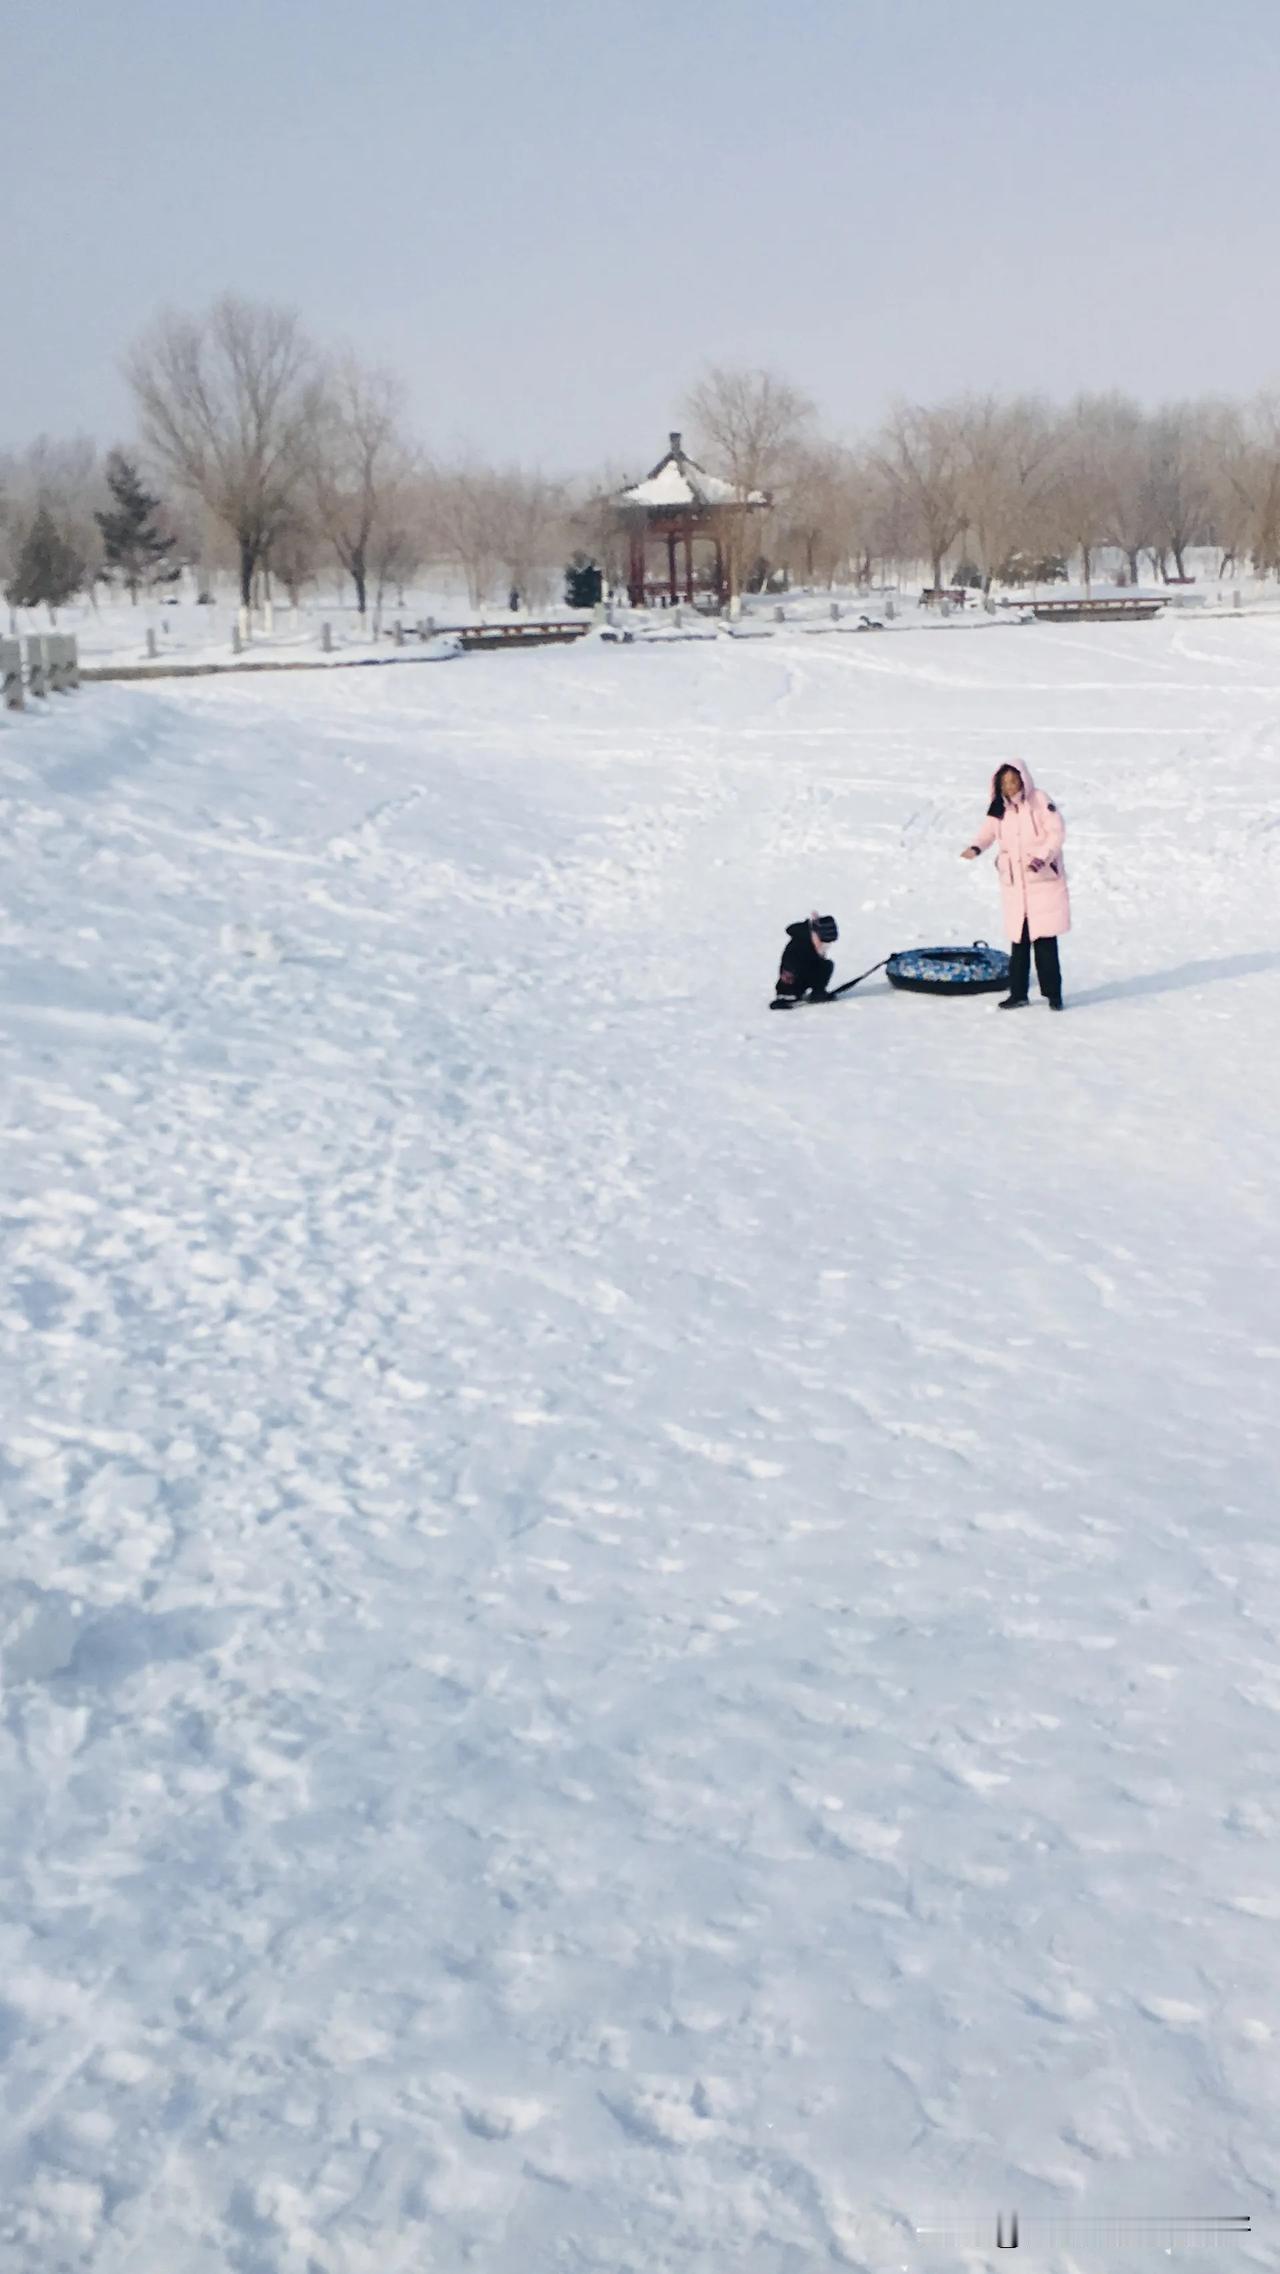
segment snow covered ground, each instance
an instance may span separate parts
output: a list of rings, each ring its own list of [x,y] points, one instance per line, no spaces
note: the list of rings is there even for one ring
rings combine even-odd
[[[0,729],[4,862],[0,1047],[6,1091],[0,1969],[0,2269],[12,2274],[773,2274],[960,2264],[911,2226],[951,2214],[1253,2213],[1246,2262],[1280,2266],[1280,1539],[1276,1538],[1280,623],[1185,619],[908,641],[806,637],[469,657],[447,669],[96,687]],[[879,979],[821,1015],[766,1013],[785,922],[819,904],[838,913],[843,976],[900,946],[998,933],[991,863],[961,864],[995,759],[1021,754],[1066,812],[1076,928],[1064,945],[1067,1017],[894,995]],[[1159,2253],[1077,2245],[1049,2263],[1135,2268]]]

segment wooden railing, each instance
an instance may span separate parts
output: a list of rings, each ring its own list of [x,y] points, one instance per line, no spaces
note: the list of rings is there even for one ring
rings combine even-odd
[[[1075,599],[1038,600],[1031,603],[1035,619],[1044,622],[1074,622],[1090,620],[1143,620],[1152,618],[1161,613],[1167,604],[1162,597],[1136,595]]]

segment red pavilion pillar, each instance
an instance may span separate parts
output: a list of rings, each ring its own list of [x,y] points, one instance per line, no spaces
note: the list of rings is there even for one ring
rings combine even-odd
[[[632,606],[641,607],[645,606],[645,526],[643,521],[635,521],[631,527],[628,583],[629,597]]]

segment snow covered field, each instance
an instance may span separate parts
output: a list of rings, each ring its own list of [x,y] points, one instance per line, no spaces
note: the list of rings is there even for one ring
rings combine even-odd
[[[96,688],[2,729],[5,1213],[0,2268],[22,2274],[773,2274],[960,2264],[911,2224],[953,2214],[1253,2212],[1258,2236],[1231,2257],[1280,2266],[1280,1539],[1276,1538],[1280,621],[1181,620],[909,641],[812,637],[468,658],[447,668]],[[785,922],[820,904],[840,917],[839,977],[901,946],[998,934],[991,863],[961,864],[995,759],[1021,754],[1066,812],[1076,928],[1064,944],[1068,1016],[897,996],[878,979],[822,1015],[766,1013]],[[1135,2268],[1159,2253],[1076,2246],[1055,2263]]]

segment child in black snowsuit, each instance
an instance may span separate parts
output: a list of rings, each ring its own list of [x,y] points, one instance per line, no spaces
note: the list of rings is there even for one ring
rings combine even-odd
[[[822,951],[838,939],[838,929],[834,918],[813,912],[809,918],[787,926],[788,943],[783,952],[774,999],[780,1004],[798,1003],[808,994],[812,1001],[826,1000],[835,965]]]

